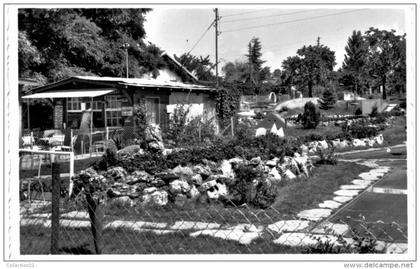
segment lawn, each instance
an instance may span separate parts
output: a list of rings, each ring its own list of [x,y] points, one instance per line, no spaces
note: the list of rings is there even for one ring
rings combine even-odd
[[[385,143],[390,146],[394,145],[401,144],[405,141],[407,141],[407,132],[406,128],[407,124],[406,120],[406,116],[401,116],[397,117],[394,117],[393,119],[390,127],[385,129],[382,133],[384,137]]]
[[[339,126],[319,126],[315,129],[305,129],[300,125],[299,125],[295,127],[288,127],[284,129],[285,136],[297,137],[301,136],[305,136],[313,134],[316,135],[336,135],[340,133],[342,133],[342,128]]]
[[[180,231],[175,233],[160,235],[150,232],[146,232],[140,233],[125,229],[106,229],[103,234],[103,254],[261,254],[278,253],[287,254],[291,253],[295,254],[305,252],[304,248],[291,247],[273,244],[272,240],[261,238],[254,240],[248,245],[243,245],[231,240],[225,240],[207,236],[189,237],[190,231]],[[59,254],[95,254],[91,232],[87,227],[80,229],[67,229],[60,234]],[[34,226],[27,226],[21,228],[20,246],[21,254],[33,254],[38,255],[50,253],[50,229]]]

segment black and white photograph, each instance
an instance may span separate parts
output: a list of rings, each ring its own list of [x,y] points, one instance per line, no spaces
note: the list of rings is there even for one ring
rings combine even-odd
[[[262,261],[301,263],[316,267],[324,262],[327,268],[414,268],[417,261],[417,186],[416,181],[417,87],[417,7],[416,3],[267,3],[174,3],[146,4],[134,3],[84,3],[70,4],[48,3],[3,3],[3,198],[3,263],[9,267],[42,267],[37,261],[54,262],[51,266],[60,266],[62,261]]]

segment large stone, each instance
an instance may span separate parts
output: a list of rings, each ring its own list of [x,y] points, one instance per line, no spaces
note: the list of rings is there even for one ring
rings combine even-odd
[[[283,164],[282,162],[281,166],[280,166],[283,171],[289,170],[295,174],[299,174],[300,172],[300,170],[298,164],[294,158],[289,156],[285,156],[283,159]]]
[[[371,181],[379,180],[378,174],[369,172],[365,172],[360,174],[359,173],[359,177],[364,180]]]
[[[380,134],[374,138],[376,143],[379,145],[382,145],[384,143],[384,139],[382,134]]]
[[[155,192],[156,190],[157,192],[157,188],[155,187],[147,187],[149,188],[145,188],[143,191],[144,194],[150,194]]]
[[[332,199],[335,201],[343,204],[353,199],[351,198],[353,197],[347,196],[336,196]]]
[[[328,149],[328,143],[324,140],[320,141],[318,141],[318,147],[322,149]]]
[[[300,148],[303,155],[308,155],[309,153],[309,148],[305,145],[301,145]]]
[[[295,232],[300,231],[308,227],[310,223],[310,221],[302,220],[282,220],[275,223],[268,225],[268,230],[269,230],[276,233],[291,232]]]
[[[331,200],[328,200],[324,201],[325,202],[319,204],[320,209],[321,208],[325,208],[334,209],[339,208],[342,204],[336,201]]]
[[[362,190],[368,187],[370,185],[368,184],[353,184],[351,185],[342,185],[341,184],[340,189],[345,190]]]
[[[160,191],[155,191],[155,192],[151,194],[152,200],[154,204],[159,205],[166,205],[168,202],[168,193],[166,191],[158,190]]]
[[[169,191],[174,194],[185,193],[187,193],[190,189],[191,188],[189,184],[185,181],[179,180],[173,180],[169,185]]]
[[[172,169],[171,172],[175,174],[180,176],[182,175],[186,176],[190,176],[190,177],[194,175],[194,174],[193,170],[189,167],[183,167],[179,165],[178,166]]]
[[[348,141],[344,140],[340,142],[337,148],[339,149],[343,149],[349,147],[349,145]]]
[[[332,223],[328,221],[322,223],[316,227],[311,231],[312,233],[321,234],[328,234],[337,236],[339,235],[344,236],[348,235],[347,234],[350,230],[350,226],[346,224],[338,223]]]
[[[243,161],[245,160],[239,157],[236,157],[228,160],[229,162],[229,163],[233,164],[237,164],[245,162]]]
[[[202,184],[203,180],[201,175],[200,174],[196,174],[192,176],[191,179],[191,183],[198,186]]]
[[[140,146],[141,145],[130,145],[118,151],[117,153],[119,156],[132,155],[142,150]]]
[[[124,207],[125,206],[132,206],[133,204],[132,199],[131,199],[127,196],[120,196],[122,197],[118,197],[111,199],[111,204],[120,206]]]
[[[152,124],[148,124],[145,130],[145,139],[149,149],[156,152],[163,152],[165,148],[163,144],[163,141],[161,133],[160,128],[158,125]]]
[[[200,191],[205,191],[217,185],[217,181],[215,180],[209,180],[211,181],[207,181],[202,184],[199,188]]]
[[[273,182],[280,182],[282,178],[280,174],[276,168],[274,167],[272,167],[269,172],[269,176],[272,180],[273,178]]]
[[[327,209],[323,208],[321,209],[311,209],[302,211],[297,214],[298,217],[304,219],[315,221],[328,217],[331,213],[331,209]]]
[[[366,146],[366,143],[362,140],[358,139],[354,139],[352,142],[352,145],[355,147],[361,147]]]
[[[198,174],[202,177],[206,178],[210,176],[212,173],[210,167],[201,165],[195,165],[192,170],[193,170],[194,173]]]
[[[260,164],[261,164],[261,157],[257,156],[259,157],[255,157],[250,160],[250,164],[256,166]]]
[[[196,187],[194,186],[193,185],[187,194],[187,197],[194,200],[197,199],[200,194],[200,193]]]
[[[293,180],[297,178],[295,174],[293,172],[288,169],[283,173],[285,174],[285,178],[288,180]]]
[[[334,194],[338,196],[348,196],[352,197],[357,196],[360,191],[361,190],[348,190],[340,189],[342,190],[335,191]]]
[[[256,129],[256,133],[255,136],[257,137],[266,135],[267,131],[265,128],[259,127],[261,128]]]
[[[221,170],[224,177],[234,177],[234,171],[233,171],[231,163],[230,164],[228,160],[223,160],[220,166],[220,170]]]
[[[294,157],[294,160],[297,164],[300,171],[301,172],[307,177],[309,176],[309,172],[307,168],[307,164],[309,160],[307,156],[301,156],[299,157]]]
[[[108,169],[104,176],[107,178],[109,178],[117,182],[121,181],[123,182],[125,181],[127,176],[127,172],[124,168],[120,167],[114,167],[109,169]]]

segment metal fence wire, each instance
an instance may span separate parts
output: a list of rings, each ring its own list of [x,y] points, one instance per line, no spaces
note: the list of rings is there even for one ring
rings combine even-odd
[[[235,206],[228,206],[217,203],[198,201],[191,203],[179,200],[164,204],[165,196],[154,197],[155,204],[134,197],[124,196],[109,198],[105,195],[93,196],[86,192],[73,193],[71,199],[68,192],[60,191],[60,184],[53,183],[51,199],[22,200],[20,207],[20,254],[239,254],[248,253],[252,254],[275,253],[403,253],[407,251],[407,228],[396,223],[368,222],[363,219],[346,218],[334,223],[324,221],[318,222],[296,219],[282,220],[281,214],[273,208],[257,209],[247,205]],[[52,165],[53,178],[57,177],[57,167]]]

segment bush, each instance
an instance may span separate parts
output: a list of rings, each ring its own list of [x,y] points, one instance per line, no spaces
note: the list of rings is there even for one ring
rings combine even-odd
[[[327,148],[329,149],[324,149],[318,148],[317,151],[319,158],[316,163],[317,164],[337,165],[337,159],[334,153],[335,149],[331,147]]]
[[[355,116],[361,116],[363,114],[361,108],[360,107],[356,109],[355,112]]]
[[[353,138],[361,139],[362,138],[372,137],[378,135],[379,131],[379,128],[372,126],[366,125],[368,124],[364,121],[360,122],[354,122],[346,129],[347,126],[343,126],[343,132],[344,132],[348,135],[349,135]]]
[[[304,107],[304,112],[302,118],[302,123],[304,128],[307,129],[315,129],[319,123],[320,119],[320,114],[318,110],[317,112],[316,106],[311,102],[307,102]]]
[[[375,105],[372,109],[371,113],[368,115],[371,117],[376,117],[378,114],[378,109]]]
[[[322,98],[319,101],[319,108],[323,110],[327,110],[334,107],[334,106],[336,102],[336,98],[334,94],[331,90],[327,89],[323,92]]]

